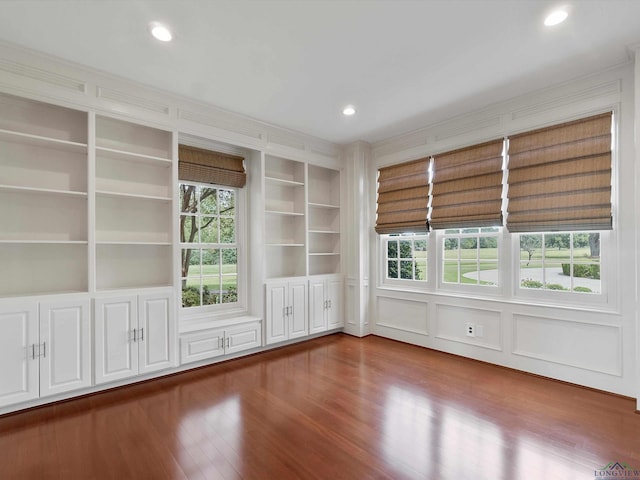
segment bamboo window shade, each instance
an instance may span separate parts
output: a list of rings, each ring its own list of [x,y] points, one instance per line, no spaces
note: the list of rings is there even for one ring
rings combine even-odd
[[[213,184],[225,186],[242,188],[246,183],[246,174],[244,166],[244,157],[216,152],[200,148],[179,144],[179,179],[182,180]]]
[[[427,221],[429,182],[429,167],[430,157],[382,168],[378,172],[378,196],[376,230],[378,234],[403,233],[422,233],[427,232]]]
[[[497,226],[502,226],[503,155],[503,139],[497,139],[489,142],[464,148],[434,156],[434,166],[433,185],[431,197],[431,211],[430,224],[433,229]]]
[[[611,187],[611,136],[612,112],[513,136],[509,140],[509,178],[507,227],[510,232],[527,232],[593,230],[606,230],[612,228]]]

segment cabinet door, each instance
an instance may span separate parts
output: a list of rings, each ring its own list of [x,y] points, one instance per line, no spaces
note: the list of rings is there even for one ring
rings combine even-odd
[[[329,302],[329,308],[327,309],[328,315],[328,329],[332,329],[342,327],[344,324],[344,315],[343,311],[344,307],[343,303],[344,303],[343,283],[342,279],[329,279],[327,282],[327,298]]]
[[[91,347],[89,301],[76,302],[40,303],[40,396],[51,395],[90,386],[91,382]]]
[[[325,291],[325,280],[310,280],[309,285],[309,312],[310,316],[309,321],[309,333],[313,334],[325,331],[327,328],[327,314]]]
[[[168,368],[174,365],[175,345],[175,328],[173,310],[173,293],[162,295],[145,295],[139,296],[139,311],[137,337],[139,352],[139,373],[141,374]]]
[[[224,330],[208,330],[204,332],[191,333],[180,335],[180,359],[182,364],[213,358],[224,355]]]
[[[289,284],[288,294],[289,316],[289,339],[301,337],[308,335],[308,320],[307,297],[307,282],[304,280],[299,282],[293,282]]]
[[[137,297],[133,296],[127,297],[95,300],[95,379],[97,384],[109,382],[134,376],[138,373],[137,316]]]
[[[273,283],[266,286],[266,344],[270,344],[286,340],[288,338],[287,309],[287,283]]]
[[[231,354],[261,346],[261,324],[256,322],[246,325],[241,325],[229,328],[226,333],[225,354]]]
[[[15,307],[1,307],[0,312],[0,371],[0,407],[37,398],[39,394],[38,375],[38,359],[35,355],[35,348],[38,343],[37,316],[37,303],[28,303],[23,306]]]

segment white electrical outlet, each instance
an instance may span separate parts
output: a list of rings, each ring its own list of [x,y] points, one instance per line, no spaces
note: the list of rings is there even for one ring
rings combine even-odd
[[[466,335],[470,337],[475,337],[475,325],[471,323],[466,323]]]

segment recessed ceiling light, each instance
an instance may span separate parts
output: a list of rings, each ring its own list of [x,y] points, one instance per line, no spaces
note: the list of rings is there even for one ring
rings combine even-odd
[[[347,116],[351,116],[355,114],[356,112],[355,107],[352,105],[348,105],[344,107],[342,111],[343,115]]]
[[[544,23],[547,26],[552,26],[557,25],[565,21],[568,16],[567,10],[563,8],[564,9],[558,9],[552,12],[545,18]]]
[[[171,31],[165,26],[159,23],[155,22],[150,25],[151,30],[151,34],[157,39],[164,42],[168,42],[172,40],[173,37]]]

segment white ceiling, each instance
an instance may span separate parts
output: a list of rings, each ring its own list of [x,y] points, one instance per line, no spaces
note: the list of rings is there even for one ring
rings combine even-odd
[[[340,143],[362,140],[373,142],[440,121],[501,100],[628,61],[627,45],[640,42],[640,0],[559,0],[571,10],[567,22],[552,28],[542,26],[543,17],[557,3],[544,0],[351,0],[229,1],[207,0],[0,0],[0,39],[54,55],[255,118]],[[152,21],[166,22],[175,32],[175,41],[165,45],[150,37],[147,25]],[[354,117],[345,118],[339,112],[349,102],[359,109]]]

